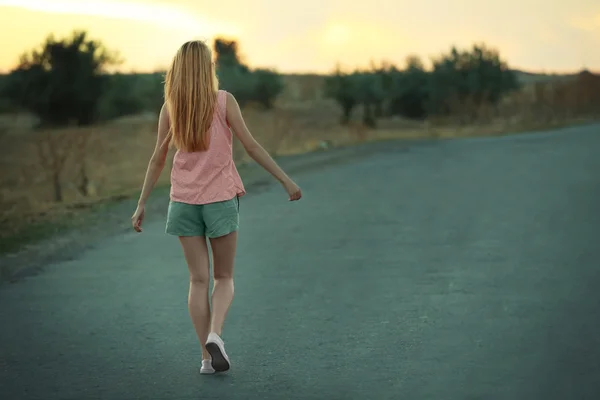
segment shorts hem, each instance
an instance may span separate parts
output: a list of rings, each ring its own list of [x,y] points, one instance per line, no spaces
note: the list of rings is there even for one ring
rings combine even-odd
[[[239,227],[235,227],[235,228],[224,230],[213,233],[206,233],[205,236],[212,239],[221,237],[226,236],[239,230]]]

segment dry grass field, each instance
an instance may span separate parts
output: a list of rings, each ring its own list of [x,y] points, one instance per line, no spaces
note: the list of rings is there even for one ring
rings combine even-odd
[[[33,237],[28,232],[38,229],[41,223],[63,220],[79,210],[108,199],[116,199],[138,195],[147,163],[155,143],[156,115],[145,115],[125,118],[102,125],[92,127],[51,131],[36,131],[31,129],[31,117],[24,115],[0,116],[0,220],[2,224],[0,239],[2,252],[14,250],[19,243]],[[433,138],[497,134],[542,128],[589,119],[593,110],[586,110],[589,104],[600,104],[598,77],[565,85],[533,83],[505,100],[501,105],[492,109],[478,109],[466,108],[460,111],[460,118],[421,122],[409,121],[398,118],[379,121],[378,129],[368,130],[358,122],[359,112],[355,112],[356,119],[347,126],[339,126],[339,108],[331,101],[323,99],[321,76],[286,76],[286,92],[279,98],[276,109],[268,112],[247,107],[244,112],[250,130],[271,154],[278,155],[301,153],[321,149],[325,143],[329,146],[347,145],[366,140]],[[54,202],[53,174],[60,170],[59,180],[62,188],[63,202]],[[234,147],[236,162],[240,165],[248,161],[236,141]],[[162,187],[168,185],[169,173],[165,170],[159,182]],[[87,182],[81,181],[85,174]],[[85,197],[81,191],[89,192]]]

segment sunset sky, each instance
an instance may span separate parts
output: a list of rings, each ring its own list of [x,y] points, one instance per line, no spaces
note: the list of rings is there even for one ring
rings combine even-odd
[[[515,68],[541,72],[572,72],[584,67],[600,71],[600,0],[547,1],[542,0],[425,0],[420,2],[404,0],[377,0],[361,1],[339,0],[210,0],[0,0],[0,71],[7,72],[18,60],[19,54],[41,43],[50,32],[59,36],[68,35],[74,29],[87,30],[92,38],[100,39],[111,49],[117,50],[125,61],[123,68],[127,70],[148,71],[164,68],[179,45],[188,39],[199,38],[211,40],[216,34],[238,39],[245,59],[251,66],[273,67],[283,72],[329,72],[339,62],[346,67],[365,66],[372,60],[387,60],[401,64],[407,55],[416,54],[426,59],[449,49],[451,45],[469,46],[474,42],[483,42],[500,50],[501,55]]]

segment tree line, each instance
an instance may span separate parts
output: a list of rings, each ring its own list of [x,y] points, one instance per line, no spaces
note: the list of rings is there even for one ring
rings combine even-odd
[[[163,102],[164,72],[127,74],[114,72],[123,61],[118,54],[106,48],[100,41],[90,38],[86,32],[77,31],[59,40],[50,34],[38,48],[25,52],[21,57],[17,66],[8,74],[0,77],[0,111],[26,111],[37,116],[40,128],[84,127],[125,116],[148,112],[157,114]],[[324,79],[323,90],[326,96],[336,101],[340,108],[340,123],[348,123],[356,110],[362,110],[362,120],[365,125],[375,127],[378,119],[395,116],[419,119],[456,113],[456,106],[468,102],[476,105],[496,103],[508,92],[518,87],[515,75],[495,50],[479,45],[467,50],[459,50],[455,48],[433,60],[433,68],[426,69],[418,57],[410,57],[402,69],[388,62],[347,73],[338,69]],[[262,68],[252,69],[241,57],[238,42],[217,37],[213,43],[213,47],[220,86],[234,94],[242,106],[252,103],[266,109],[273,108],[278,97],[284,89],[283,77],[276,70]],[[56,160],[53,144],[48,144],[47,149],[40,149],[41,157],[52,171],[56,200],[62,200],[60,177],[64,162],[62,158]],[[88,179],[83,155],[80,164],[82,180],[80,192],[87,196],[86,185]],[[87,139],[81,138],[76,146],[85,147]]]
[[[22,55],[17,67],[0,80],[0,108],[7,110],[23,110],[36,114],[42,126],[88,125],[146,111],[156,113],[163,102],[164,72],[127,74],[107,72],[123,62],[116,53],[109,51],[99,41],[90,39],[85,32],[75,32],[71,36],[59,40],[50,35],[41,46]],[[409,57],[404,68],[389,63],[373,64],[370,68],[345,72],[338,68],[324,80],[324,94],[336,101],[341,109],[341,123],[348,122],[356,109],[362,108],[362,120],[365,125],[375,127],[377,119],[394,116],[419,119],[456,113],[456,106],[469,102],[476,105],[497,103],[505,94],[518,88],[517,78],[496,50],[477,44],[470,49],[462,50],[455,48],[433,60],[432,68],[426,69],[419,57]],[[241,104],[255,103],[266,109],[271,109],[284,88],[282,77],[274,69],[252,69],[243,61],[236,41],[217,38],[213,44],[220,86],[233,93]]]
[[[419,57],[411,56],[407,58],[406,66],[402,69],[392,64],[372,65],[369,70],[358,70],[348,73],[338,69],[325,80],[325,92],[327,96],[336,100],[342,110],[341,123],[347,123],[356,108],[362,107],[362,120],[365,125],[374,127],[378,118],[400,116],[412,119],[424,119],[434,116],[445,116],[455,114],[458,106],[470,102],[474,107],[489,104],[495,104],[507,93],[519,87],[516,75],[500,57],[498,52],[483,45],[474,45],[472,49],[460,50],[453,46],[448,54],[444,54],[433,60],[433,67],[427,71]]]
[[[84,126],[146,111],[157,112],[163,103],[164,72],[126,74],[108,72],[119,65],[123,62],[115,52],[111,52],[99,41],[89,38],[86,32],[76,31],[69,37],[57,39],[50,34],[39,48],[28,51],[22,55],[16,68],[0,79],[0,109],[7,111],[27,111],[37,116],[42,127]],[[276,98],[283,89],[283,82],[280,75],[269,69],[252,69],[240,59],[237,42],[216,38],[213,46],[216,56],[219,79],[222,87],[236,94],[241,104],[254,102],[271,109]]]

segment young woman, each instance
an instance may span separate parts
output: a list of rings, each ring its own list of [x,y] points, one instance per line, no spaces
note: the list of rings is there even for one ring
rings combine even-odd
[[[290,201],[300,200],[302,191],[278,166],[251,134],[246,126],[236,99],[229,93],[219,90],[210,48],[203,41],[190,41],[181,46],[174,58],[165,80],[165,102],[159,116],[157,142],[148,166],[137,208],[131,218],[134,230],[142,233],[145,203],[164,167],[169,145],[173,144],[176,148],[171,175],[171,189],[166,228],[167,233],[179,237],[190,275],[188,306],[191,318],[202,347],[202,366],[199,372],[206,374],[229,370],[230,364],[221,335],[225,318],[234,296],[233,270],[239,220],[239,198],[246,193],[232,157],[232,129],[248,154],[279,181],[288,193]],[[213,257],[213,271],[212,312],[209,304],[208,291],[210,266],[206,238],[209,239]]]

